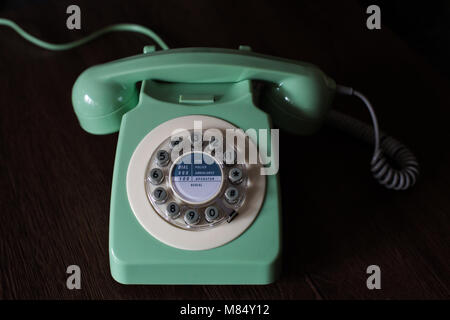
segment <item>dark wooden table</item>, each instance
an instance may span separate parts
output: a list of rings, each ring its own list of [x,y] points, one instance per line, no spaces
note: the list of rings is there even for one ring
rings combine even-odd
[[[417,186],[408,192],[387,191],[376,184],[369,173],[371,147],[328,127],[312,137],[297,137],[281,132],[281,176],[283,204],[283,270],[281,279],[274,284],[265,286],[124,286],[115,282],[109,272],[108,249],[108,228],[111,181],[117,135],[91,136],[79,127],[71,106],[71,88],[77,76],[88,66],[140,53],[143,46],[150,43],[144,36],[127,33],[112,34],[69,52],[51,52],[32,46],[9,29],[0,28],[0,150],[1,172],[0,247],[0,298],[7,299],[317,299],[425,299],[450,297],[450,219],[450,165],[449,131],[450,112],[449,81],[441,76],[385,27],[376,31],[366,30],[366,10],[353,1],[300,1],[294,6],[258,1],[163,1],[56,1],[0,13],[0,16],[13,19],[34,35],[49,41],[60,42],[77,39],[109,24],[121,22],[134,22],[153,28],[173,47],[200,46],[236,48],[241,44],[249,45],[257,52],[312,62],[340,83],[350,85],[367,94],[375,105],[382,128],[411,147],[420,159],[423,175]],[[368,122],[367,112],[362,104],[352,98],[336,98],[335,107]],[[82,29],[76,32],[66,29],[66,6],[77,3],[82,9]],[[80,265],[82,273],[82,290],[66,290],[66,267],[72,264]],[[381,267],[382,290],[368,290],[366,268],[373,264]],[[293,144],[300,148],[295,171],[291,169],[290,148]]]

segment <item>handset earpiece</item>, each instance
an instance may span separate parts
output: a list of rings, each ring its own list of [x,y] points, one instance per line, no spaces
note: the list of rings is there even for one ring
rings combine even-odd
[[[293,78],[278,84],[266,84],[263,89],[260,98],[260,105],[266,112],[270,114],[275,126],[296,134],[310,134],[315,132],[321,127],[328,112],[335,92],[336,86],[335,82],[324,74],[318,69],[313,69],[308,77],[303,77]]]
[[[81,125],[86,131],[97,134],[111,133],[119,129],[122,116],[138,104],[138,94],[136,90],[136,83],[145,80],[156,80],[181,83],[232,83],[248,80],[260,80],[274,85],[266,94],[265,103],[270,114],[281,127],[300,133],[310,133],[315,131],[323,121],[330,105],[336,84],[314,65],[240,50],[201,48],[186,48],[169,50],[135,56],[92,67],[80,75],[73,88],[72,97],[74,108]]]

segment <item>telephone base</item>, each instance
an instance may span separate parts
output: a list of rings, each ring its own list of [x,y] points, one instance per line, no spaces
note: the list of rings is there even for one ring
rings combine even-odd
[[[116,281],[123,284],[267,284],[276,281],[280,270],[281,242],[279,183],[276,175],[264,176],[265,188],[259,212],[247,229],[234,239],[217,247],[204,250],[187,250],[166,244],[149,232],[135,216],[127,190],[127,173],[133,156],[139,145],[149,133],[162,124],[183,116],[207,117],[225,121],[245,131],[249,128],[262,129],[270,129],[269,117],[253,104],[250,81],[245,81],[224,86],[199,85],[195,86],[182,84],[164,88],[157,87],[164,85],[145,80],[142,87],[138,106],[123,117],[118,142],[113,179],[111,203],[109,250],[111,274]],[[204,96],[211,92],[220,98],[208,103],[186,105],[177,101],[178,92]],[[220,233],[221,228],[230,228],[247,216],[239,214],[231,223],[226,222],[212,229]],[[190,234],[209,232],[207,231],[184,231]],[[214,240],[215,231],[205,241]]]
[[[155,255],[150,261],[132,264],[127,264],[112,257],[110,261],[111,265],[111,274],[116,281],[122,284],[139,284],[172,285],[178,284],[191,285],[261,285],[273,283],[279,276],[279,263],[277,257],[272,261],[256,260],[249,262],[237,261],[235,256],[223,257],[223,261],[212,262],[206,257],[202,260],[197,259],[193,260],[173,260],[175,259],[157,260],[162,259],[161,255]]]

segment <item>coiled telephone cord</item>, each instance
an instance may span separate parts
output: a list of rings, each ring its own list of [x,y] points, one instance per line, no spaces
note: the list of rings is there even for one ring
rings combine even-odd
[[[377,119],[373,107],[367,98],[362,94],[352,88],[338,85],[337,92],[345,95],[356,96],[365,104],[370,114],[372,120],[373,126],[364,123],[352,117],[333,110],[328,115],[327,120],[329,124],[339,129],[363,140],[368,143],[374,144],[374,152],[370,164],[373,177],[383,186],[389,189],[398,190],[405,190],[411,188],[417,181],[419,174],[419,164],[414,154],[403,144],[399,141],[379,131]]]

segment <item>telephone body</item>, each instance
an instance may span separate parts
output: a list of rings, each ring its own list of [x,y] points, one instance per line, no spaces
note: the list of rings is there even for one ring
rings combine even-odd
[[[217,161],[205,151],[213,140],[204,139],[200,150],[181,153],[179,158],[173,159],[169,156],[172,146],[180,141],[193,143],[196,121],[201,121],[203,133],[208,129],[241,129],[248,146],[261,146],[257,138],[244,135],[247,129],[271,129],[273,120],[276,125],[296,133],[310,134],[319,128],[328,109],[335,89],[335,83],[313,65],[254,53],[248,50],[197,48],[176,49],[159,52],[147,48],[143,54],[92,67],[83,72],[74,85],[72,97],[75,111],[82,127],[92,134],[106,134],[120,130],[116,154],[111,195],[109,249],[111,273],[116,281],[126,284],[266,284],[275,281],[280,269],[281,242],[280,215],[280,188],[277,175],[260,175],[261,164],[236,163],[236,155],[245,154],[245,150],[231,149],[230,163]],[[262,96],[264,111],[254,103],[252,80],[264,81],[266,85]],[[195,163],[184,167],[183,160],[206,154],[197,167]],[[196,189],[189,184],[197,179],[209,180]],[[173,138],[173,131],[183,127],[184,136]],[[187,169],[189,183],[183,182],[183,169]],[[139,96],[135,84],[141,81]],[[270,155],[270,142],[266,151]]]

